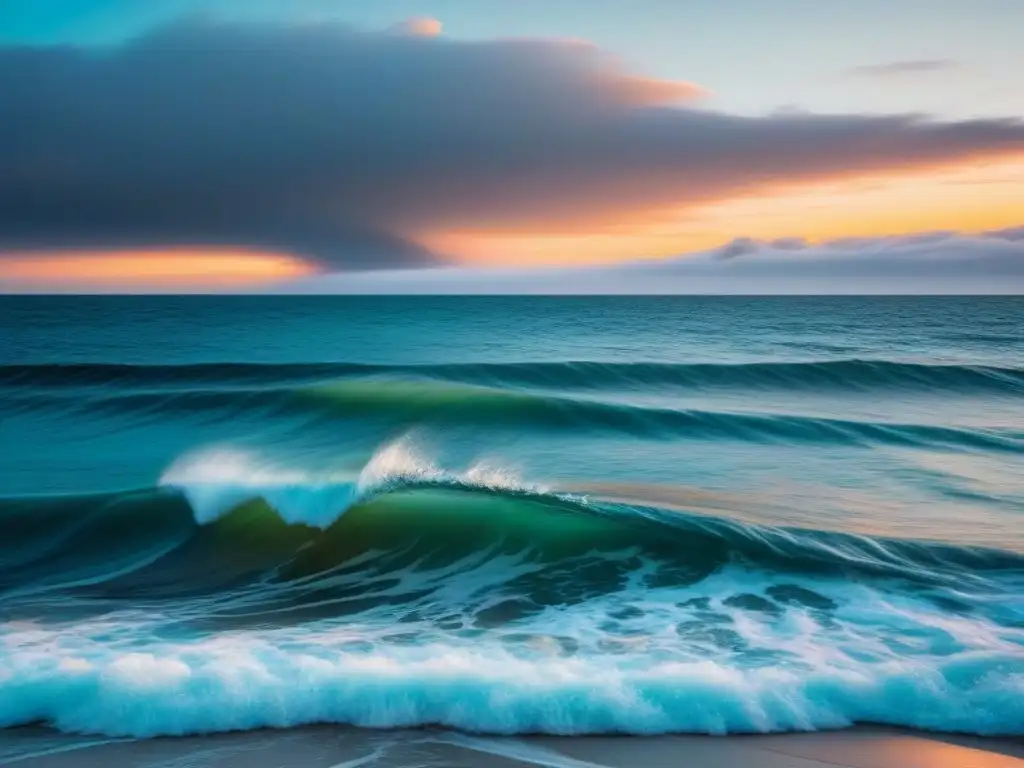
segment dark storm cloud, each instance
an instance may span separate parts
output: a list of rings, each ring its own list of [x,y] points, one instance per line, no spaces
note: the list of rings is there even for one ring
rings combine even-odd
[[[273,27],[188,24],[163,30],[115,49],[0,47],[0,251],[225,243],[286,250],[325,264],[357,268],[425,264],[436,258],[415,243],[422,232],[469,227],[558,231],[667,206],[684,206],[784,183],[884,169],[920,167],[1024,149],[1024,124],[1012,119],[933,123],[914,117],[779,115],[752,119],[679,106],[699,91],[692,85],[633,77],[593,46],[577,42],[516,40],[468,42],[405,34],[364,34],[333,26]]]
[[[880,64],[860,66],[850,69],[849,74],[856,76],[884,78],[894,76],[950,71],[962,67],[961,63],[952,59],[924,59],[914,60],[898,61]]]

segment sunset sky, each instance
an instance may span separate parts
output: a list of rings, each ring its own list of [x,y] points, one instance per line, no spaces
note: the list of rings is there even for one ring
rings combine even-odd
[[[844,264],[870,244],[914,249],[918,288],[942,292],[971,283],[1024,293],[1024,238],[1004,234],[1024,225],[1024,91],[1024,3],[1014,0],[913,0],[823,4],[814,0],[678,0],[433,0],[290,0],[10,0],[0,10],[0,291],[392,290],[396,284],[436,286],[451,278],[480,291],[536,286],[535,276],[556,292],[589,271],[614,282],[622,265],[711,261],[738,254],[781,266],[771,274],[725,266],[731,291],[753,293],[828,262],[808,291],[842,290]],[[856,285],[881,291],[905,266],[865,255]],[[692,271],[677,274],[670,288],[685,293]]]

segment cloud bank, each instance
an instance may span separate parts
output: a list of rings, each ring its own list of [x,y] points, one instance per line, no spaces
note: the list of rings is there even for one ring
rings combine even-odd
[[[940,232],[873,238],[849,238],[811,245],[797,237],[766,241],[741,237],[714,251],[677,258],[600,267],[522,270],[500,269],[440,268],[325,276],[281,286],[282,293],[509,294],[963,294],[1024,294],[1024,226],[974,235]]]
[[[420,234],[464,228],[541,233],[577,232],[669,207],[676,209],[783,185],[892,169],[913,169],[1024,151],[1024,124],[1012,119],[935,122],[912,116],[782,114],[744,118],[690,105],[702,90],[692,84],[640,77],[592,45],[573,41],[513,40],[466,42],[431,35],[440,28],[421,18],[402,25],[400,32],[362,33],[331,25],[280,27],[191,23],[163,29],[113,49],[8,46],[0,48],[0,252],[219,245],[286,251],[329,269],[398,268],[436,263],[444,258],[417,244]]]

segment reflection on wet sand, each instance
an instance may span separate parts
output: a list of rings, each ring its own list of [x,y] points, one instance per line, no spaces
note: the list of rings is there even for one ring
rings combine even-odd
[[[853,768],[1019,768],[1024,765],[1024,741],[922,734],[891,729],[857,728],[842,732],[729,737],[684,736],[636,737],[485,737],[441,730],[379,731],[323,726],[279,731],[272,730],[145,740],[120,740],[61,734],[44,728],[23,728],[0,731],[0,765],[21,768],[324,768],[652,768],[683,766],[687,768],[745,768],[821,768],[826,765]]]

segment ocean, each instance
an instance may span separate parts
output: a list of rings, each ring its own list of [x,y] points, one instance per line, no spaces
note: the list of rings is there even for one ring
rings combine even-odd
[[[439,726],[486,734],[736,733],[831,729],[867,722],[980,735],[1024,735],[1024,298],[769,297],[5,297],[0,297],[0,728],[42,723],[60,732],[142,738],[328,723],[377,728]]]

